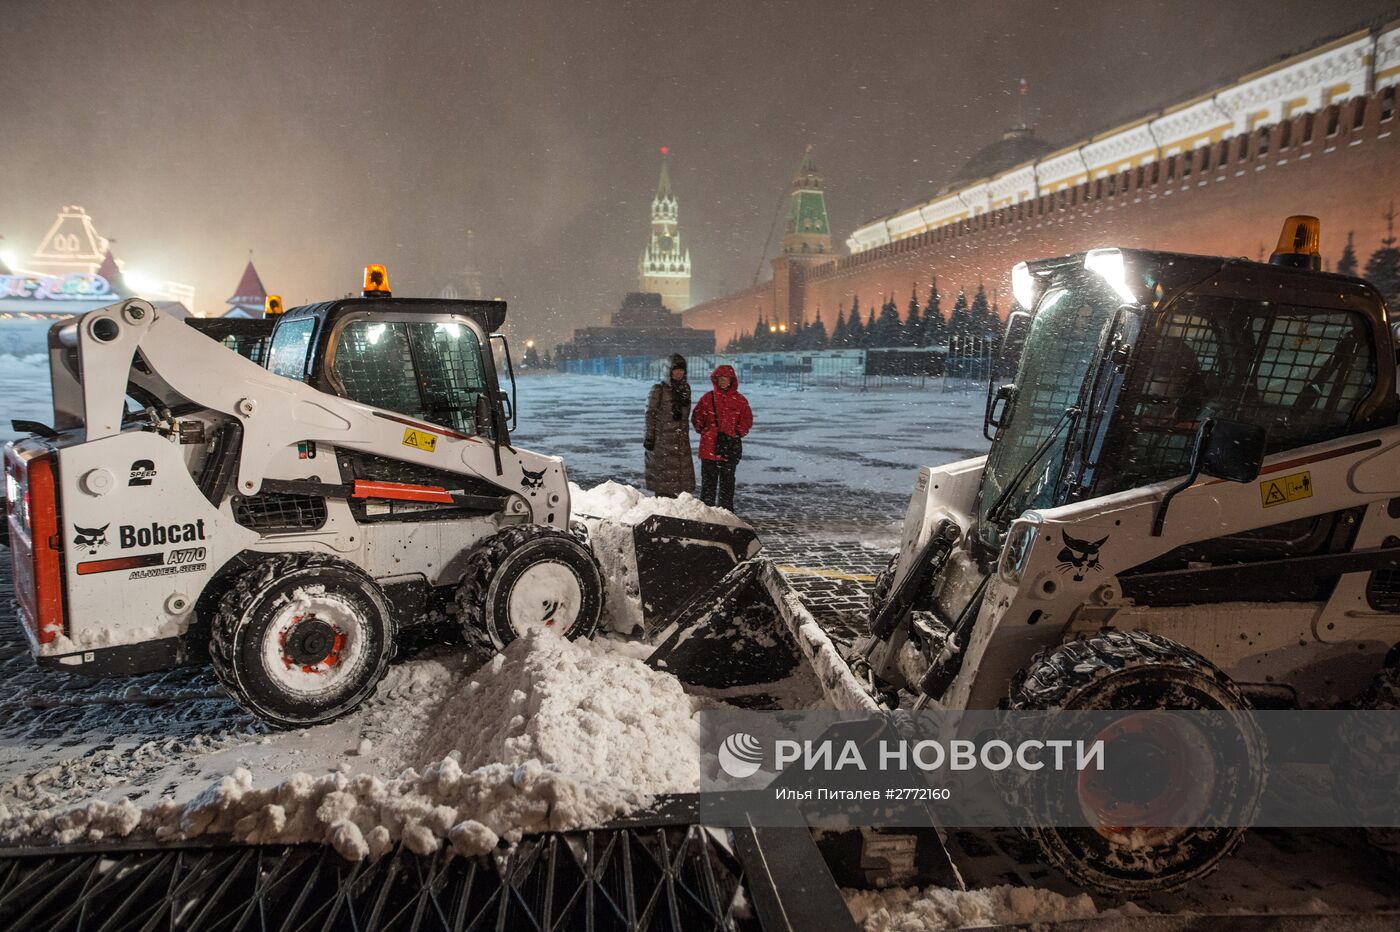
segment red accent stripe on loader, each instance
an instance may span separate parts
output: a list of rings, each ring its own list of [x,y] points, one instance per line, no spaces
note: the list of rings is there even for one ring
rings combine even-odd
[[[23,481],[30,510],[29,528],[23,528],[20,521],[10,519],[11,554],[15,583],[15,593],[24,616],[39,644],[48,644],[66,630],[63,596],[63,576],[54,471],[54,455],[50,453],[24,460],[12,451],[7,455],[9,471]],[[10,503],[11,511],[18,505],[23,503]]]
[[[440,503],[453,503],[453,496],[443,488],[400,483],[354,480],[351,496],[355,498],[371,498]]]
[[[81,562],[77,564],[77,575],[84,575],[161,565],[163,564],[163,553],[148,554],[113,558],[102,560]]]

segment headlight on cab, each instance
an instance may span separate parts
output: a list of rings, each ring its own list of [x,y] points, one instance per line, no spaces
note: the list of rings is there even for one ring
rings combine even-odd
[[[1028,562],[1031,551],[1040,527],[1040,516],[1031,511],[1014,522],[1008,532],[1000,564],[1000,576],[1009,584],[1016,585],[1020,583],[1023,571]]]

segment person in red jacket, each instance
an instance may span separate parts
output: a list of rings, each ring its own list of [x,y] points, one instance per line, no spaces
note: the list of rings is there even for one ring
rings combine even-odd
[[[702,435],[698,454],[701,460],[701,499],[705,504],[733,510],[736,467],[742,456],[742,438],[748,434],[754,420],[748,401],[738,390],[738,378],[730,365],[719,365],[712,374],[713,390],[705,394],[694,407],[691,419],[693,427]]]

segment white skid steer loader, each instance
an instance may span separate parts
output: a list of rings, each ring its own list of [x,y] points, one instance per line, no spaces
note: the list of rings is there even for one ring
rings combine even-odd
[[[219,679],[242,706],[275,726],[294,727],[333,720],[372,694],[393,656],[400,629],[418,622],[429,606],[454,603],[466,636],[499,649],[529,629],[580,639],[594,635],[603,607],[604,585],[581,523],[571,522],[569,490],[563,460],[512,446],[514,395],[499,384],[492,346],[498,340],[507,309],[501,302],[393,298],[382,266],[370,266],[363,296],[295,308],[253,328],[191,327],[135,298],[57,324],[49,334],[54,424],[16,423],[33,435],[6,446],[7,526],[22,626],[40,664],[89,674],[139,673],[209,658]],[[758,549],[752,530],[671,519],[664,533],[638,527],[636,555],[649,610],[665,616]]]
[[[1270,263],[1112,248],[1020,265],[1012,275],[1020,308],[1008,323],[1002,366],[989,385],[985,428],[992,443],[988,456],[920,471],[898,554],[875,585],[869,638],[857,648],[859,670],[879,692],[914,694],[916,708],[1070,710],[1320,708],[1393,702],[1400,651],[1400,456],[1395,341],[1382,297],[1368,282],[1320,271],[1317,220],[1289,217]],[[1117,829],[1103,789],[1086,780],[1078,785],[1081,806],[1102,816],[1098,828],[1034,827],[1029,833],[1047,859],[1080,883],[1131,893],[1178,886],[1208,871],[1240,841],[1244,827]],[[1102,737],[1145,762],[1130,805],[1140,819],[1171,810],[1172,794],[1237,795],[1229,809],[1246,816],[1262,791],[1264,774],[1214,770],[1190,734],[1119,729]],[[1234,717],[1252,766],[1261,768],[1258,725],[1245,713]],[[1188,777],[1165,781],[1153,761],[1169,761]]]
[[[1208,872],[1239,843],[1263,786],[1261,736],[1250,708],[1400,708],[1400,404],[1396,384],[1396,342],[1381,294],[1364,280],[1320,272],[1317,220],[1291,216],[1270,263],[1129,249],[1106,249],[1017,265],[1012,276],[1019,308],[1007,322],[1000,363],[989,381],[986,420],[989,455],[919,472],[897,553],[875,583],[867,636],[853,647],[850,672],[889,708],[910,697],[914,708],[1126,711],[1169,709],[1230,711],[1251,773],[1217,769],[1188,731],[1105,732],[1109,758],[1144,762],[1126,801],[1141,829],[1122,829],[1125,797],[1086,779],[1070,790],[1042,780],[1030,792],[1075,793],[1097,827],[1037,826],[1027,831],[1047,860],[1080,884],[1132,894],[1180,886]],[[1225,827],[1185,827],[1168,820],[1183,791],[1239,816]],[[702,686],[720,651],[687,668],[688,645],[707,643],[692,633],[653,661]],[[1382,751],[1358,747],[1340,769],[1365,773]]]

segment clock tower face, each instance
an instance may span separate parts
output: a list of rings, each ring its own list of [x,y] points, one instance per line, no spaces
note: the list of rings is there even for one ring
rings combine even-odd
[[[669,253],[674,249],[674,240],[672,236],[668,234],[663,234],[658,237],[657,241],[661,251]]]

